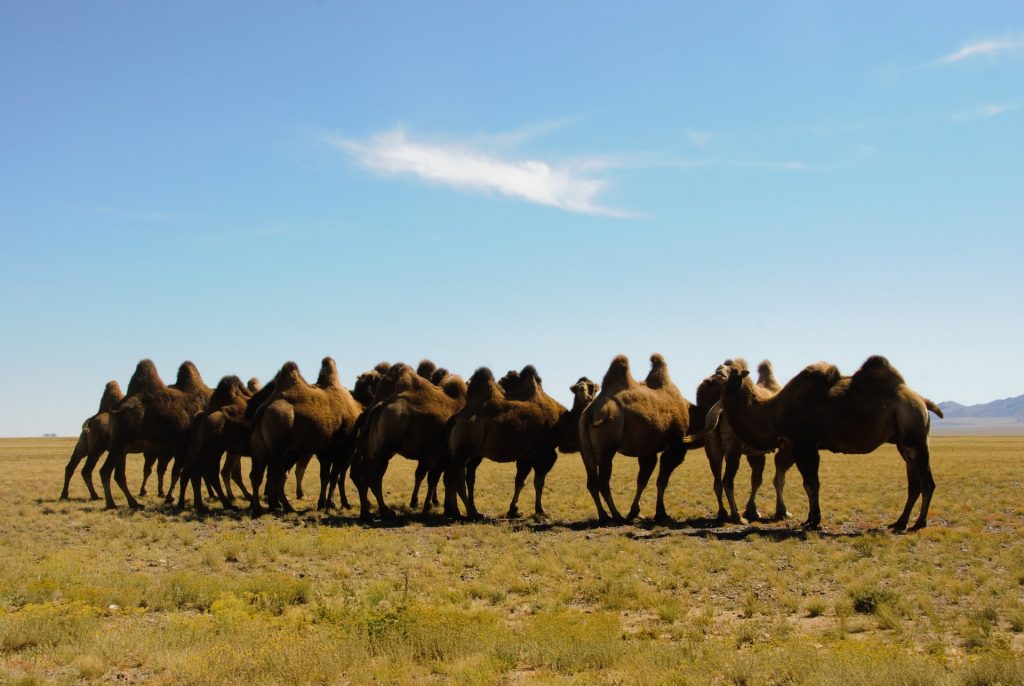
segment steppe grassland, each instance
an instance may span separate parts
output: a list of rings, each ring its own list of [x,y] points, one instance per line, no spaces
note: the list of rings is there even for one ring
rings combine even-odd
[[[933,466],[938,487],[928,530],[896,537],[881,528],[898,514],[906,492],[903,463],[890,447],[869,456],[824,456],[822,466],[823,532],[803,534],[792,523],[718,526],[708,520],[716,508],[704,452],[692,451],[671,482],[667,507],[680,525],[597,528],[579,456],[562,456],[549,478],[545,499],[550,525],[521,520],[448,525],[406,517],[395,526],[358,526],[351,511],[332,519],[310,511],[260,519],[217,513],[202,520],[165,509],[152,494],[144,512],[110,511],[84,499],[86,491],[76,475],[71,502],[56,501],[71,439],[0,440],[0,508],[0,683],[349,683],[842,684],[1024,684],[1024,438],[933,438]],[[478,504],[486,515],[502,515],[511,492],[513,467],[484,462],[477,481]],[[401,505],[411,492],[412,464],[396,456],[385,482],[391,505]],[[636,461],[617,457],[614,490],[621,505],[632,495]],[[786,493],[796,521],[806,515],[806,500],[794,469]],[[759,503],[763,514],[773,511],[770,466]],[[139,487],[141,457],[129,455],[129,483]],[[746,498],[749,472],[745,466],[738,477],[737,497]],[[309,469],[305,491],[315,493],[317,469]],[[653,482],[641,514],[653,513]],[[528,482],[523,511],[532,511],[532,488]]]

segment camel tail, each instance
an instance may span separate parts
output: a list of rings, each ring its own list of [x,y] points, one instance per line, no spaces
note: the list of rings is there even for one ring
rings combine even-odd
[[[943,412],[939,406],[936,403],[926,398],[924,400],[928,410],[929,410],[935,414],[940,418],[944,418]]]
[[[719,423],[723,409],[721,406],[721,400],[711,408],[707,414],[704,428],[697,433],[684,436],[682,441],[684,446],[688,448],[693,447],[702,447],[704,443],[704,438],[716,429]]]

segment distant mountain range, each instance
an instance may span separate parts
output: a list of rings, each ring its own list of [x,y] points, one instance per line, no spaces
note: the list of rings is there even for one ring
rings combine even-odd
[[[945,415],[945,419],[933,419],[932,427],[933,433],[975,433],[1024,434],[1024,395],[997,400],[987,403],[967,406],[951,401],[939,403],[940,407]]]

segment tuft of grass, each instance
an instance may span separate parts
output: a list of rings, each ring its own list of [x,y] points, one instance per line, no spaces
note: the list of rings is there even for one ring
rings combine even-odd
[[[896,607],[899,603],[899,595],[893,590],[871,583],[852,588],[848,591],[854,612],[864,614],[872,614],[881,606]]]
[[[826,602],[820,598],[814,598],[807,602],[806,607],[807,615],[812,618],[820,616],[824,614],[827,608]]]

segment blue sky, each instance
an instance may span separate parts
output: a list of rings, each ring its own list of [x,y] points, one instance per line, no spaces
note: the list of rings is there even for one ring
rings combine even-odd
[[[0,23],[0,285],[1,435],[72,434],[94,409],[107,379],[126,382],[138,358],[152,357],[169,383],[182,359],[193,359],[211,385],[224,373],[267,378],[292,358],[313,378],[322,355],[333,355],[347,380],[382,359],[414,362],[426,355],[467,377],[480,364],[502,371],[534,363],[552,394],[568,404],[568,385],[582,374],[599,380],[614,354],[625,352],[643,377],[650,352],[661,351],[685,395],[725,357],[772,358],[781,379],[822,358],[850,373],[870,354],[884,353],[919,391],[934,399],[974,403],[1024,393],[1024,284],[1018,271],[1024,246],[1024,7],[1018,3],[719,3],[710,8],[680,3],[64,3],[8,3]]]

